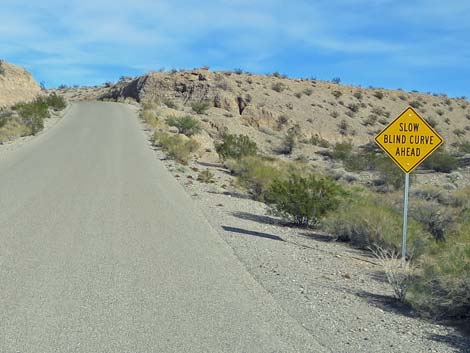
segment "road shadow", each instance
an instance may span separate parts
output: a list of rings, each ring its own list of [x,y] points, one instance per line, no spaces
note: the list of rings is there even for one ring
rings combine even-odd
[[[234,212],[231,214],[235,217],[242,219],[264,224],[277,225],[282,225],[281,221],[273,217],[271,217],[263,215],[259,215],[246,212]]]
[[[236,233],[253,236],[270,239],[280,241],[284,241],[283,239],[278,236],[267,233],[258,232],[256,231],[252,231],[240,228],[228,226],[222,226],[222,228],[226,231]]]

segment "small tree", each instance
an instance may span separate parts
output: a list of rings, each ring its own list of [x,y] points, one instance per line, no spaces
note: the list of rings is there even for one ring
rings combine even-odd
[[[280,216],[299,226],[303,226],[316,225],[324,214],[329,211],[336,209],[339,205],[340,197],[344,192],[340,186],[328,178],[323,178],[311,175],[305,177],[298,174],[292,173],[288,179],[284,180],[278,179],[274,180],[266,194],[265,199],[273,214]]]

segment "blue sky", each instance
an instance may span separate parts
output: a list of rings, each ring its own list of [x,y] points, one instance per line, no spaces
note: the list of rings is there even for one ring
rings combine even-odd
[[[0,58],[23,66],[32,71],[35,78],[50,87],[65,84],[91,85],[116,80],[123,75],[138,75],[151,70],[208,66],[213,70],[239,68],[256,73],[270,73],[277,71],[292,77],[314,77],[327,80],[340,76],[342,83],[358,85],[446,93],[452,96],[470,96],[470,0],[337,0],[286,1],[280,0],[218,0],[214,1],[178,0],[136,0],[130,1],[108,0],[27,0],[1,0],[0,13]]]

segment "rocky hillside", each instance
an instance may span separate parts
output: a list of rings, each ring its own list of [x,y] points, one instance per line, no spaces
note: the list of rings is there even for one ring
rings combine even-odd
[[[323,139],[330,142],[350,140],[358,146],[372,141],[375,135],[409,105],[413,106],[445,139],[447,147],[467,139],[470,134],[470,102],[464,98],[452,99],[442,94],[407,92],[400,90],[388,90],[377,88],[364,88],[311,79],[287,79],[278,74],[268,75],[257,75],[241,72],[214,72],[202,69],[198,70],[171,72],[153,72],[137,78],[124,78],[116,84],[109,83],[104,86],[91,88],[69,89],[68,96],[73,99],[97,99],[120,100],[131,99],[143,103],[156,102],[166,109],[165,114],[176,115],[192,113],[191,105],[196,102],[207,102],[209,106],[204,119],[213,130],[252,134],[263,146],[264,142],[274,149],[289,130],[295,130],[299,141],[307,141]]]
[[[12,105],[21,101],[28,101],[34,99],[37,95],[41,93],[41,89],[39,85],[28,71],[18,66],[0,60],[0,107]]]

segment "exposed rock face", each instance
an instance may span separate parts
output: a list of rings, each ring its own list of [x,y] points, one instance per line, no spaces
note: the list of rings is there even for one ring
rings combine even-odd
[[[4,61],[0,61],[0,106],[9,106],[21,101],[29,101],[33,99],[42,92],[38,83],[33,78],[29,72],[22,68]]]
[[[146,102],[161,101],[167,99],[176,99],[181,100],[185,103],[192,101],[214,100],[217,92],[210,83],[210,78],[202,72],[191,71],[193,72],[187,72],[183,75],[169,75],[166,73],[157,73],[153,72],[122,84],[117,84],[107,93],[100,97],[104,99],[132,98],[140,102]]]

